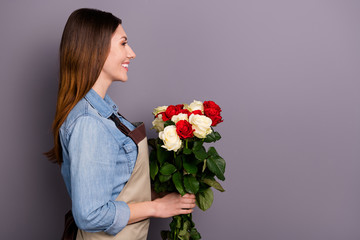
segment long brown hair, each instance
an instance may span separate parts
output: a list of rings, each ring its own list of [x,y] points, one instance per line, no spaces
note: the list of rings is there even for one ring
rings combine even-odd
[[[60,46],[60,76],[55,118],[53,122],[52,127],[54,138],[54,147],[48,152],[44,153],[50,161],[61,165],[62,161],[62,150],[59,135],[59,130],[69,113],[73,108],[86,94],[93,86],[99,76],[109,52],[111,38],[118,25],[122,23],[121,19],[114,16],[110,13],[94,9],[83,8],[74,11],[69,17],[66,23],[63,33]]]

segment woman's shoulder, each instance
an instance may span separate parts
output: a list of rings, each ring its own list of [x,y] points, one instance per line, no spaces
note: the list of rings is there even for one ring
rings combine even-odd
[[[83,98],[75,105],[68,115],[61,127],[61,129],[68,131],[75,123],[81,119],[86,118],[90,118],[95,120],[96,121],[101,121],[99,116],[97,112],[93,109],[87,101]]]
[[[60,134],[67,139],[71,136],[75,128],[80,128],[83,130],[88,130],[94,133],[101,133],[102,136],[107,136],[111,139],[115,140],[118,144],[122,145],[127,138],[129,138],[120,131],[117,128],[113,121],[110,120],[101,116],[97,110],[84,98],[78,102],[70,112],[62,125],[60,129]],[[127,127],[130,123],[124,123]]]

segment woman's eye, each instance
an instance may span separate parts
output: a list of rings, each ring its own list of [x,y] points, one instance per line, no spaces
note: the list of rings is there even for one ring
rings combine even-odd
[[[128,43],[126,42],[122,43],[122,45],[124,46]]]

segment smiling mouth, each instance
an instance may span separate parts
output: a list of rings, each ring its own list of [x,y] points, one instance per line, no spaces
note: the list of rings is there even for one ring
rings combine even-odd
[[[128,72],[128,64],[122,64],[122,68],[123,66]]]

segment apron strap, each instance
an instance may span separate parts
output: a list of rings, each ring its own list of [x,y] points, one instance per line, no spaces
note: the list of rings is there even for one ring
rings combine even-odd
[[[120,131],[127,136],[128,136],[131,131],[120,121],[118,117],[116,117],[114,113],[108,118],[115,122],[115,124]]]
[[[133,140],[136,145],[138,145],[140,141],[144,139],[146,136],[145,125],[142,123],[137,126],[136,126],[135,130],[132,131],[125,126],[114,113],[108,118],[115,122],[115,124],[120,131],[125,135]],[[126,120],[128,121],[127,118]]]

